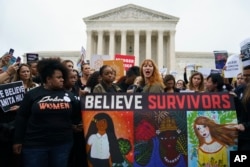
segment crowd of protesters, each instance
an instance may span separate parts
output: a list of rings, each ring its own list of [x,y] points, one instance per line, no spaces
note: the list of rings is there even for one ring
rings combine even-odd
[[[117,92],[132,93],[138,92],[147,93],[167,93],[194,92],[198,93],[209,92],[228,92],[235,98],[238,123],[235,127],[239,131],[238,146],[238,150],[250,150],[250,70],[250,66],[244,67],[243,72],[237,75],[236,81],[226,79],[220,74],[211,74],[205,78],[201,72],[195,71],[188,77],[184,66],[183,79],[176,80],[175,76],[170,74],[162,76],[153,60],[149,59],[144,60],[140,66],[134,66],[128,69],[123,77],[115,82],[116,74],[115,69],[108,65],[104,65],[97,71],[92,71],[89,64],[82,62],[80,71],[74,68],[74,63],[70,60],[62,60],[59,58],[52,58],[44,59],[34,62],[9,64],[12,54],[6,53],[0,58],[0,84],[4,84],[18,81],[22,81],[25,89],[25,93],[22,102],[12,107],[10,111],[6,112],[0,111],[0,130],[3,131],[3,125],[14,121],[15,127],[14,133],[8,141],[0,139],[0,166],[11,167],[31,167],[35,166],[72,167],[94,166],[86,160],[88,156],[84,151],[89,144],[84,137],[80,105],[80,97],[90,93],[113,93]],[[52,107],[54,103],[60,103],[61,108]],[[7,66],[5,70],[1,67]],[[112,160],[107,162],[112,163]]]

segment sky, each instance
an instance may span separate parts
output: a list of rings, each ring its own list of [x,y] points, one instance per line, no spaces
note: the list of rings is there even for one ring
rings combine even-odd
[[[26,53],[44,51],[79,51],[79,55],[82,46],[86,48],[86,27],[83,18],[118,7],[129,4],[133,4],[154,10],[177,17],[180,19],[176,26],[175,47],[176,51],[181,52],[212,52],[215,50],[225,50],[229,53],[240,54],[240,43],[244,40],[250,37],[250,22],[249,20],[250,12],[249,8],[250,4],[250,0],[0,0],[0,57],[12,47],[15,51],[14,56],[20,56]]]

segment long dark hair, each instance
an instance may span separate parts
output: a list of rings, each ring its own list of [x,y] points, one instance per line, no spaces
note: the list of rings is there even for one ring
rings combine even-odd
[[[99,83],[99,79],[100,75],[99,71],[95,71],[95,72],[91,74],[86,83],[86,86],[91,88],[91,92],[93,92],[94,87]]]
[[[118,141],[115,134],[114,126],[112,118],[106,113],[97,113],[93,118],[91,122],[86,136],[86,139],[87,141],[92,134],[96,134],[98,131],[97,127],[96,126],[97,121],[104,119],[107,121],[107,126],[106,133],[108,137],[109,143],[110,153],[112,162],[115,163],[122,163],[124,160],[120,151]]]

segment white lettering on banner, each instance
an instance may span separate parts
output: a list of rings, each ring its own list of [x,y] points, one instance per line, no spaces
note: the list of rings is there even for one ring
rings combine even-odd
[[[5,97],[3,91],[4,90],[0,90],[0,97],[3,98]]]
[[[116,96],[112,95],[108,97],[107,95],[97,95],[93,96],[89,95],[85,97],[85,109],[94,109],[92,108],[99,109],[110,109],[127,110],[132,108],[137,109],[142,109],[142,95],[133,95],[129,96],[125,95],[118,95]],[[132,106],[133,105],[135,106]]]
[[[7,106],[11,104],[15,103],[15,101],[14,97],[9,97],[1,100],[0,98],[0,102],[2,107]]]
[[[19,94],[15,96],[15,101],[18,102],[22,101],[23,99],[24,94],[23,96],[23,94]]]
[[[4,90],[5,96],[10,96],[24,92],[25,92],[24,87],[22,86],[18,86],[20,87],[9,88]]]

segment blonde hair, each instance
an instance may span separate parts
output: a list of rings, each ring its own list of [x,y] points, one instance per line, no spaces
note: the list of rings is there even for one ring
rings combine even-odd
[[[27,64],[21,63],[23,64],[20,64],[19,68],[15,74],[13,80],[12,79],[13,83],[15,81],[20,81],[21,80],[20,75],[20,71],[22,67],[27,67],[30,71],[30,76],[27,83],[27,88],[32,88],[36,86],[36,84],[34,81],[33,83],[31,71],[30,68],[31,67]]]
[[[211,119],[207,117],[203,116],[200,116],[195,119],[193,126],[194,131],[199,141],[199,146],[200,146],[205,143],[205,138],[200,135],[196,127],[196,125],[202,125],[207,126],[212,137],[218,141],[219,143],[230,146],[236,144],[236,140],[238,136],[238,132],[236,128],[231,128],[227,126],[231,125],[233,124],[218,124]]]

